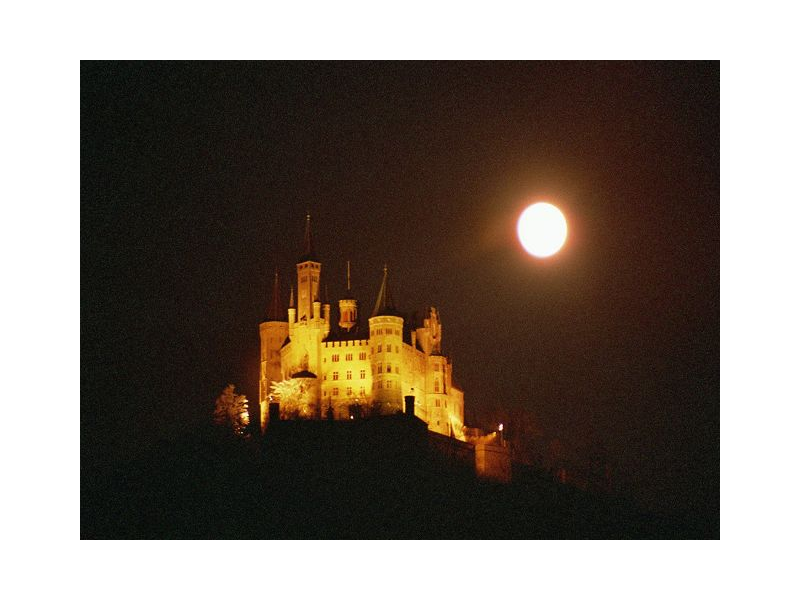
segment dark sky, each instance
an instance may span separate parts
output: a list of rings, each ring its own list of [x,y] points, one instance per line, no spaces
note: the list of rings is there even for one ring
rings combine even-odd
[[[305,211],[312,213],[315,243],[334,302],[343,292],[345,260],[351,259],[354,289],[364,312],[374,303],[384,262],[390,266],[392,290],[400,309],[409,313],[434,304],[442,314],[445,352],[453,358],[455,378],[464,390],[468,420],[484,425],[523,408],[547,439],[557,438],[579,455],[601,446],[615,466],[616,477],[652,506],[716,512],[719,488],[719,62],[611,63],[82,63],[81,67],[81,339],[83,432],[102,433],[117,450],[189,431],[204,419],[223,385],[231,381],[252,398],[257,398],[258,323],[265,317],[273,270],[279,268],[285,297],[301,247]],[[544,262],[525,255],[515,237],[515,218],[532,199],[548,199],[564,210],[571,230],[563,252]]]

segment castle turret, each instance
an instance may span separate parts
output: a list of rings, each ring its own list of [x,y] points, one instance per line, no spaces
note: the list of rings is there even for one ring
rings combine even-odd
[[[295,287],[291,286],[290,295],[290,299],[288,311],[288,321],[291,327],[296,321],[296,316],[297,312],[295,304],[294,293],[294,288]]]
[[[339,300],[339,327],[349,332],[357,323],[357,300],[352,296],[350,276],[350,261],[347,262],[346,296]]]
[[[278,270],[276,269],[273,282],[271,298],[267,312],[266,320],[259,325],[261,348],[259,399],[262,432],[267,422],[269,396],[271,384],[281,380],[281,368],[280,349],[289,333],[289,322],[284,318],[285,312],[281,299]]]
[[[328,331],[330,328],[330,304],[329,300],[327,283],[324,288],[324,294],[322,306],[323,312],[323,318],[328,327]]]
[[[375,306],[369,319],[371,359],[373,374],[373,410],[380,414],[393,414],[403,411],[403,397],[401,379],[403,319],[395,308],[390,292],[388,278],[388,269],[384,266],[384,276]]]
[[[311,216],[307,213],[304,241],[304,251],[297,264],[297,318],[298,322],[307,322],[314,317],[314,302],[319,299],[319,282],[321,271],[321,264],[317,259],[313,249],[311,233]]]

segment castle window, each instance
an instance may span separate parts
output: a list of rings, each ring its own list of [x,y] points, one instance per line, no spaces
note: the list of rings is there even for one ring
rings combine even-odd
[[[333,372],[333,380],[335,381],[339,379],[339,373],[337,372]],[[437,392],[438,390],[438,381],[437,383]]]
[[[313,276],[312,279],[313,282],[317,282],[318,280],[317,276]]]
[[[440,407],[440,399],[437,398],[435,401],[435,405],[436,407]]]
[[[380,344],[378,344],[377,351],[379,354],[382,350],[382,345]]]
[[[439,363],[435,363],[434,366],[434,371],[439,371]]]
[[[362,352],[360,353],[359,354],[359,360],[366,360],[366,352]]]
[[[353,394],[352,387],[347,387],[347,394],[348,396],[352,396]]]
[[[365,396],[365,389],[362,385],[362,387],[360,387],[360,396]]]
[[[382,373],[383,372],[382,367],[383,367],[382,364],[378,364],[378,373]]]
[[[391,364],[387,364],[387,368],[386,372],[389,373],[393,372],[392,371]]]
[[[346,378],[347,380],[351,380],[352,378],[352,371],[347,370],[349,371],[346,372]]]
[[[399,353],[399,348],[396,344],[395,347],[395,353]]]
[[[400,372],[399,365],[395,367],[395,371],[398,375]]]
[[[444,403],[444,407],[447,408],[447,402],[445,399]]]
[[[339,392],[339,389],[337,388],[333,388],[332,393],[333,396],[338,396]]]
[[[361,371],[360,369],[360,379],[365,379],[365,376],[366,372],[363,368]]]
[[[437,394],[440,390],[440,388],[438,379],[436,379],[434,385],[434,390]],[[438,399],[437,401],[437,406],[438,404]]]
[[[339,362],[339,356],[340,355],[336,354],[331,357],[332,358],[332,362]]]
[[[387,381],[386,383],[386,387],[387,389],[391,389],[392,385],[391,386],[392,382],[391,381]]]
[[[327,374],[324,374],[323,376],[323,380],[327,380]]]
[[[353,354],[347,354],[345,358],[345,360],[350,361],[353,359]]]
[[[380,380],[377,385],[378,388],[381,389],[382,389],[382,383]]]

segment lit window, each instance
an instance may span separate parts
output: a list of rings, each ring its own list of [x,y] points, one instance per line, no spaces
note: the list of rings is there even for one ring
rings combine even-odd
[[[392,385],[392,383],[391,381],[387,381],[386,383],[386,387],[387,389],[391,389]]]
[[[366,372],[363,368],[361,371],[360,369],[360,379],[365,379],[365,376]]]
[[[379,343],[377,347],[377,351],[379,354],[382,350],[382,345],[380,344]]]
[[[399,365],[395,367],[395,371],[398,375],[400,372]]]
[[[434,366],[434,371],[439,371],[439,363],[435,363]]]
[[[399,348],[396,344],[395,347],[395,353],[399,353]]]
[[[362,385],[362,387],[360,387],[360,396],[365,396],[365,389]]]
[[[352,387],[347,387],[347,394],[348,396],[352,396],[353,394]]]
[[[353,354],[347,354],[345,358],[346,361],[351,361],[353,358]]]
[[[339,389],[337,388],[333,388],[332,393],[333,396],[338,396],[339,392]]]
[[[436,407],[440,407],[440,399],[437,398],[435,401],[435,405]]]
[[[377,368],[379,370],[376,372],[381,373],[383,372],[382,368],[382,364],[379,364]]]
[[[351,380],[352,378],[352,371],[347,370],[349,371],[346,372],[346,378],[347,380]]]
[[[339,355],[337,354],[332,356],[332,362],[338,362],[339,360]]]
[[[389,373],[393,372],[392,371],[391,364],[387,364],[387,368],[386,372]]]
[[[359,354],[359,360],[366,360],[366,352],[362,352],[360,353]]]
[[[439,382],[440,381],[436,380],[434,386],[434,391],[438,393],[440,389]],[[335,376],[334,378],[336,378]]]
[[[323,376],[323,380],[327,380],[327,374],[324,374]]]
[[[333,380],[336,381],[339,379],[339,373],[337,372],[333,372]],[[437,383],[437,392],[438,390],[438,381]]]

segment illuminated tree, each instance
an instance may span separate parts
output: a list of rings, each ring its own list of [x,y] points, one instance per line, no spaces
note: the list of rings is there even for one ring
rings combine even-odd
[[[248,401],[245,395],[236,395],[234,384],[228,384],[216,401],[213,420],[215,425],[231,429],[235,435],[240,436],[246,435],[249,422]]]
[[[305,387],[301,379],[286,379],[281,381],[272,383],[271,388],[272,394],[280,404],[281,417],[290,419],[297,418],[307,418],[311,416],[308,397]]]

